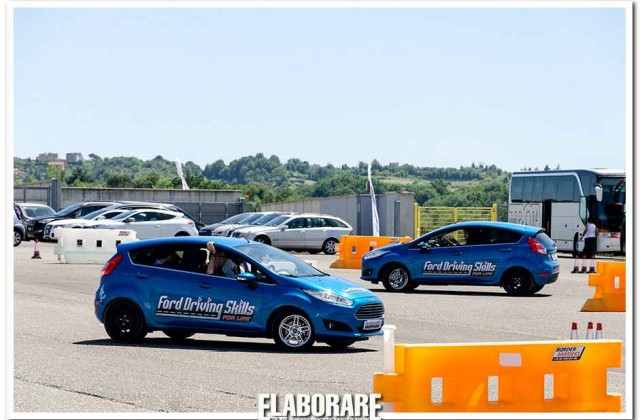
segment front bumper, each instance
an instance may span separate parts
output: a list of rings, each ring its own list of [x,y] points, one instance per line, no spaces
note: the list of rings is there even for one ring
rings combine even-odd
[[[382,303],[378,300],[368,300],[361,302],[357,302],[353,308],[345,308],[337,307],[328,311],[324,311],[313,314],[312,319],[316,336],[319,340],[337,338],[341,338],[361,340],[369,337],[382,335],[382,327],[384,324],[384,309],[380,312],[371,313],[361,316],[357,315],[359,309],[366,305],[379,305],[383,308]],[[376,325],[374,329],[365,329],[365,322],[377,323],[378,318],[380,320],[379,325]]]

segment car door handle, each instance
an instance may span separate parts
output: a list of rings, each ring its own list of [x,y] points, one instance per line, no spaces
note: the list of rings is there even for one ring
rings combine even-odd
[[[208,289],[212,287],[213,286],[209,283],[201,283],[200,286],[201,288]]]
[[[507,253],[512,252],[512,248],[503,248],[505,249],[500,249],[500,252]]]
[[[149,277],[147,274],[141,273],[136,273],[136,277],[140,278],[141,279],[145,279]]]

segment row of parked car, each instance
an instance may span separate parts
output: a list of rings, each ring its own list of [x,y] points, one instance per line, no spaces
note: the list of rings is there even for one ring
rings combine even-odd
[[[219,223],[207,226],[199,231],[200,235],[223,236],[247,239],[271,245],[281,249],[314,253],[323,252],[329,255],[335,254],[340,237],[352,233],[352,227],[345,221],[337,217],[323,214],[307,213],[298,214],[289,212],[277,212],[252,212],[235,215]]]
[[[50,206],[34,203],[14,203],[14,246],[18,245],[24,240],[37,239],[43,241],[56,240],[56,228],[71,228],[133,229],[139,239],[147,239],[174,236],[221,236],[243,238],[271,245],[285,250],[306,251],[312,253],[323,252],[330,255],[335,254],[340,237],[352,233],[352,227],[342,219],[329,215],[309,213],[297,214],[289,212],[246,212],[229,217],[221,222],[206,226],[197,223],[191,215],[174,204],[123,201],[115,202],[98,201],[72,204],[56,212]]]

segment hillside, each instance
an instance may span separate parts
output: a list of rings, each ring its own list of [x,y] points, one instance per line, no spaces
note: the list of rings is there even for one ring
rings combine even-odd
[[[253,156],[246,156],[227,163],[219,159],[202,167],[192,162],[187,162],[182,166],[190,188],[238,188],[244,191],[248,203],[255,205],[265,202],[292,200],[312,196],[325,196],[367,192],[367,163],[361,162],[356,166],[343,165],[339,166],[314,164],[298,159],[290,159],[283,163],[276,155],[267,157],[260,153]],[[424,205],[486,206],[507,200],[507,184],[509,174],[493,165],[477,164],[455,168],[421,167],[405,164],[391,163],[385,166],[374,160],[372,167],[375,191],[411,191],[415,193],[418,203]],[[130,157],[103,158],[92,153],[88,159],[75,163],[67,162],[64,170],[47,163],[28,158],[14,158],[15,184],[39,182],[54,178],[63,180],[64,185],[78,186],[134,187],[157,188],[180,188],[181,184],[176,172],[175,163],[160,156],[147,160]]]

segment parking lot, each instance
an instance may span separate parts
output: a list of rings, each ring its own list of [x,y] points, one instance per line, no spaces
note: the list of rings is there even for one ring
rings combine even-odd
[[[256,394],[294,392],[327,393],[370,392],[373,373],[382,369],[382,339],[378,337],[339,352],[319,343],[309,353],[293,354],[279,352],[271,340],[232,338],[223,336],[198,334],[184,344],[175,344],[159,332],[150,334],[141,345],[113,345],[93,313],[93,299],[98,280],[100,266],[58,264],[53,254],[53,244],[41,244],[42,260],[32,260],[32,243],[24,243],[15,249],[15,411],[22,412],[62,411],[255,411]],[[588,321],[603,322],[605,338],[624,339],[624,313],[580,313],[579,309],[594,290],[587,285],[587,275],[570,274],[571,260],[562,258],[560,279],[533,297],[509,297],[502,289],[493,287],[467,287],[423,286],[410,294],[387,293],[381,285],[373,285],[359,280],[359,270],[331,270],[327,268],[334,258],[322,255],[303,255],[304,259],[314,260],[321,269],[346,278],[379,293],[386,306],[386,323],[397,325],[396,340],[400,342],[454,342],[567,339],[572,321],[579,321],[581,337]],[[611,369],[609,373],[609,392],[624,392],[624,369]]]

